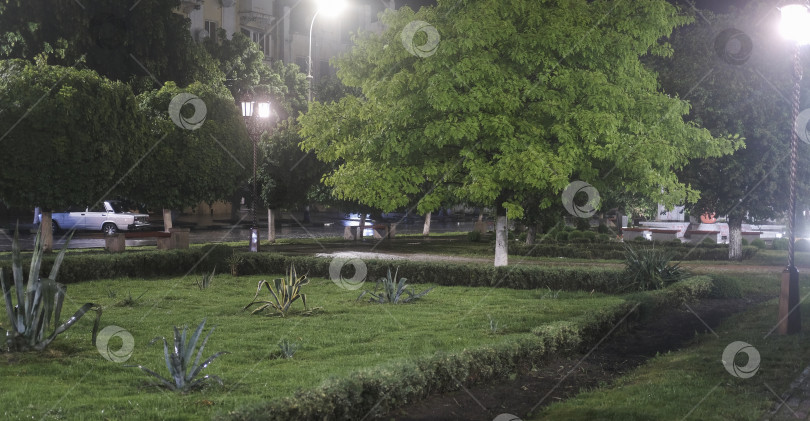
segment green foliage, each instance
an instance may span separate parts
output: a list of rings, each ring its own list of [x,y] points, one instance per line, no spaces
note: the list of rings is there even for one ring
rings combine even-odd
[[[367,294],[370,295],[370,302],[383,304],[386,303],[392,304],[407,303],[418,299],[430,292],[434,288],[430,288],[417,294],[413,289],[407,290],[407,278],[401,278],[397,279],[398,268],[392,277],[389,267],[386,277],[380,278],[377,282],[376,287],[374,292],[364,290],[357,299],[357,302]]]
[[[290,307],[296,300],[300,298],[306,310],[307,307],[306,300],[306,295],[300,293],[301,288],[309,283],[307,275],[298,276],[294,265],[291,265],[284,278],[276,278],[271,283],[265,280],[260,281],[258,285],[257,291],[251,303],[245,306],[243,310],[247,309],[254,305],[260,305],[251,312],[255,314],[272,307],[284,318]],[[256,300],[261,292],[263,286],[266,286],[272,300]]]
[[[207,375],[197,378],[202,369],[206,368],[213,360],[224,354],[230,353],[226,351],[217,352],[200,363],[204,348],[215,328],[211,328],[199,347],[192,364],[192,359],[207,320],[203,319],[194,332],[186,341],[188,328],[184,325],[182,333],[174,325],[174,345],[170,353],[166,337],[152,339],[151,344],[159,339],[163,339],[165,360],[169,375],[168,380],[156,372],[141,365],[127,366],[128,367],[137,367],[146,373],[157,378],[162,386],[174,391],[187,392],[203,386],[211,379],[222,385],[222,381],[219,377],[212,375]]]
[[[746,246],[750,244],[749,243],[746,239],[743,238],[741,241],[742,246]]]
[[[597,233],[602,234],[609,234],[610,232],[610,230],[606,224],[602,223],[601,222],[597,228]]]
[[[137,297],[132,296],[130,291],[127,296],[122,300],[117,303],[116,302],[116,306],[123,307],[132,307],[136,305],[140,299],[145,295],[148,290],[146,290]]]
[[[751,246],[761,250],[766,248],[767,246],[764,240],[758,238],[753,240],[752,239]]]
[[[42,351],[60,334],[66,331],[91,310],[97,313],[92,332],[92,343],[95,345],[102,308],[92,303],[85,303],[64,323],[60,322],[62,308],[66,297],[66,286],[56,282],[59,269],[68,247],[69,239],[54,262],[48,278],[40,278],[40,272],[43,254],[41,232],[37,232],[34,250],[27,282],[25,283],[17,229],[12,240],[12,280],[7,281],[0,267],[0,284],[4,297],[6,312],[11,329],[6,332],[6,347],[11,352],[35,350]],[[13,304],[13,297],[16,295],[17,305]],[[12,294],[13,289],[16,294]]]
[[[7,157],[0,167],[0,199],[7,205],[28,208],[39,206],[45,211],[62,210],[71,205],[91,205],[107,195],[146,152],[148,140],[144,128],[144,118],[139,114],[132,90],[127,85],[106,79],[91,70],[45,65],[34,65],[18,60],[0,61],[0,127],[6,128],[0,136],[0,156]],[[139,181],[139,188],[145,185]],[[92,162],[100,165],[87,165]]]
[[[492,315],[487,315],[489,319],[489,334],[490,334],[494,335],[499,333],[503,333],[503,331],[506,327],[506,325],[502,325],[497,321],[490,316]]]
[[[146,92],[138,96],[140,111],[147,115],[154,140],[154,150],[134,170],[125,189],[129,198],[158,208],[177,209],[196,205],[201,202],[212,203],[229,197],[247,179],[252,155],[252,146],[243,118],[226,88],[195,83],[182,88],[169,81],[160,90]],[[167,111],[172,100],[181,93],[196,95],[204,102],[207,111],[203,125],[195,130],[184,129],[175,124]],[[181,108],[181,115],[189,117],[196,109],[189,105]],[[167,185],[163,188],[143,188],[155,185]]]
[[[650,241],[643,236],[637,236],[639,237],[635,237],[632,241],[643,243],[647,243]]]
[[[642,248],[637,250],[629,246],[625,246],[625,269],[630,282],[629,286],[635,289],[645,291],[665,288],[670,285],[683,279],[687,276],[686,272],[680,267],[680,263],[670,264],[671,256],[666,250],[651,248]]]
[[[468,241],[473,242],[480,242],[482,239],[482,235],[480,231],[471,231],[467,233],[467,235]]]
[[[203,290],[208,289],[209,285],[210,287],[211,281],[215,278],[216,266],[212,271],[211,273],[203,273],[200,280],[197,281],[197,285],[200,290]]]
[[[575,222],[576,228],[577,230],[584,231],[589,231],[591,228],[590,219],[582,218],[577,218]]]
[[[596,238],[597,242],[604,243],[606,243],[610,241],[611,240],[611,236],[608,234],[598,234]]]
[[[782,237],[784,238],[777,238],[773,240],[772,247],[775,250],[788,250],[789,246],[789,240],[790,239]]]
[[[298,344],[292,343],[285,338],[278,343],[281,353],[282,357],[288,359],[292,359],[294,355],[300,347]]]
[[[716,244],[716,242],[714,238],[710,237],[707,237],[700,241],[704,244]]]
[[[556,237],[556,241],[561,242],[565,242],[569,240],[570,236],[570,234],[566,231],[561,231],[557,233]]]

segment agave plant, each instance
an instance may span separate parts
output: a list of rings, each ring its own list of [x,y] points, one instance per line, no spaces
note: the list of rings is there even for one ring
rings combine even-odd
[[[284,278],[277,278],[270,282],[263,280],[259,282],[256,294],[251,302],[242,309],[246,310],[254,305],[259,304],[259,307],[253,310],[251,314],[257,313],[271,307],[278,311],[283,318],[293,303],[300,297],[306,310],[306,295],[300,293],[301,287],[309,283],[308,275],[298,276],[293,264]],[[265,285],[270,294],[271,300],[256,300]]]
[[[289,342],[287,338],[281,340],[278,344],[279,348],[283,357],[288,359],[292,359],[294,355],[300,347],[298,344]]]
[[[12,243],[12,270],[13,284],[6,279],[0,267],[0,283],[5,301],[5,306],[11,329],[6,332],[6,345],[10,352],[35,350],[40,351],[47,347],[57,336],[71,327],[89,311],[96,311],[96,317],[92,332],[92,343],[95,345],[102,309],[94,303],[85,303],[64,323],[60,322],[62,308],[66,295],[66,287],[55,280],[66,252],[71,235],[53,263],[49,278],[40,278],[40,269],[44,253],[41,241],[41,231],[38,229],[27,284],[24,284],[23,268],[17,230],[15,232]],[[16,295],[17,305],[13,304],[12,295]]]
[[[381,278],[378,281],[374,292],[364,290],[357,299],[358,301],[367,294],[371,296],[369,302],[380,303],[390,303],[394,304],[401,303],[406,303],[421,298],[434,288],[430,288],[417,294],[412,289],[408,290],[406,285],[407,279],[403,277],[397,280],[398,268],[393,277],[392,276],[389,268],[387,273],[387,277]]]
[[[629,287],[641,290],[647,290],[662,289],[675,282],[682,280],[688,276],[687,272],[680,267],[680,263],[670,264],[671,259],[671,255],[663,250],[657,250],[653,248],[643,248],[638,251],[629,246],[625,245],[625,265],[629,283]]]
[[[195,379],[197,375],[215,359],[224,354],[230,353],[225,351],[218,352],[209,357],[200,364],[200,360],[203,354],[204,348],[215,328],[211,328],[200,346],[193,363],[190,362],[205,325],[206,321],[204,318],[190,338],[186,341],[188,327],[184,326],[181,333],[175,325],[174,329],[174,346],[172,352],[169,351],[168,345],[165,337],[154,338],[150,343],[163,339],[165,362],[170,375],[168,379],[145,367],[140,365],[126,366],[139,368],[144,372],[157,378],[161,384],[171,390],[185,392],[204,386],[209,380],[213,380],[222,385],[222,381],[218,376],[208,375]]]
[[[214,278],[215,276],[216,268],[215,266],[211,273],[203,273],[202,276],[201,280],[197,281],[197,285],[200,290],[202,290],[206,289],[210,286],[211,282]]]

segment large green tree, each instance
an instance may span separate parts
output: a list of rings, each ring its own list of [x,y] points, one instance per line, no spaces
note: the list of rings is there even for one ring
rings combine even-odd
[[[92,205],[121,190],[122,184],[127,181],[128,171],[136,165],[147,149],[146,125],[137,107],[134,94],[127,85],[101,77],[93,71],[30,63],[19,60],[0,61],[0,156],[4,157],[0,169],[0,200],[13,206],[32,208],[36,206],[42,207],[42,223],[46,248],[52,248],[51,225],[51,211],[63,209],[70,205]]]
[[[626,2],[571,0],[515,0],[505,3],[493,0],[439,1],[436,8],[423,8],[417,13],[405,8],[381,16],[387,28],[381,35],[368,34],[358,39],[352,51],[338,61],[339,75],[347,85],[362,88],[364,98],[350,96],[333,105],[315,105],[301,120],[306,147],[315,150],[321,160],[345,160],[327,179],[339,195],[390,210],[406,205],[425,183],[447,186],[458,199],[493,205],[497,212],[495,265],[506,265],[505,229],[507,216],[515,218],[523,215],[522,204],[527,195],[542,194],[548,206],[571,181],[579,178],[597,186],[607,173],[612,188],[640,192],[670,204],[696,198],[696,192],[679,182],[673,171],[698,156],[716,156],[733,151],[733,141],[714,138],[708,131],[682,121],[689,104],[658,92],[656,76],[638,58],[646,54],[667,55],[671,50],[659,40],[689,20],[674,7],[660,0]],[[422,213],[438,203],[432,189],[419,200]]]
[[[719,136],[736,135],[744,137],[746,146],[732,155],[695,160],[682,171],[682,179],[702,192],[700,200],[688,206],[692,214],[715,213],[719,216],[727,216],[729,228],[729,259],[741,260],[741,226],[744,221],[757,222],[780,216],[787,210],[792,99],[792,46],[776,32],[779,15],[771,12],[772,5],[760,0],[730,14],[717,16],[705,11],[694,24],[676,31],[670,39],[675,51],[673,57],[655,62],[665,91],[689,101],[693,106],[688,118]],[[806,197],[810,163],[806,144],[800,143],[799,199]]]
[[[248,177],[252,166],[251,143],[241,114],[228,90],[221,86],[214,87],[197,82],[181,89],[172,83],[168,83],[158,91],[149,91],[141,94],[137,97],[141,112],[147,115],[151,139],[150,151],[136,168],[128,186],[127,195],[130,199],[167,210],[195,206],[201,202],[211,203],[228,198]],[[171,226],[171,220],[164,210],[164,223],[167,229]]]
[[[81,64],[110,79],[131,83],[136,93],[158,87],[153,77],[160,82],[174,81],[182,87],[195,81],[208,82],[221,81],[223,77],[203,48],[192,40],[188,19],[174,11],[180,4],[180,0],[142,0],[134,3],[115,0],[0,0],[0,58],[17,58],[30,59],[45,52],[49,64],[72,66],[83,60]]]

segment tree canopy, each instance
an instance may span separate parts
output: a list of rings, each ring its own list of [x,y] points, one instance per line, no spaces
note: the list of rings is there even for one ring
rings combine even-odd
[[[437,7],[388,11],[381,17],[387,28],[381,35],[366,34],[358,38],[353,49],[337,61],[338,74],[346,85],[362,89],[363,97],[348,96],[335,104],[315,104],[301,119],[304,146],[325,160],[344,162],[324,179],[341,196],[392,211],[417,199],[420,213],[435,210],[447,195],[462,201],[495,205],[513,218],[522,216],[525,196],[541,195],[546,208],[572,180],[581,179],[596,185],[609,183],[612,189],[640,192],[670,205],[696,199],[698,193],[679,181],[674,171],[695,157],[717,156],[734,151],[735,141],[713,137],[708,131],[682,119],[689,109],[688,103],[658,92],[657,76],[640,62],[641,55],[668,55],[672,50],[661,39],[690,20],[663,0],[643,0],[634,2],[513,0],[505,4],[493,0],[439,1]],[[425,193],[424,184],[434,186]]]

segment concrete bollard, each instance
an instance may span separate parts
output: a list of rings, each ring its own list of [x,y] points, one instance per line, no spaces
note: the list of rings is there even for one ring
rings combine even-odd
[[[125,242],[125,234],[121,233],[105,236],[105,249],[107,252],[114,253],[124,252],[126,247]]]
[[[169,231],[171,235],[170,238],[170,247],[173,249],[189,249],[189,235],[190,229],[186,228],[171,228]]]

